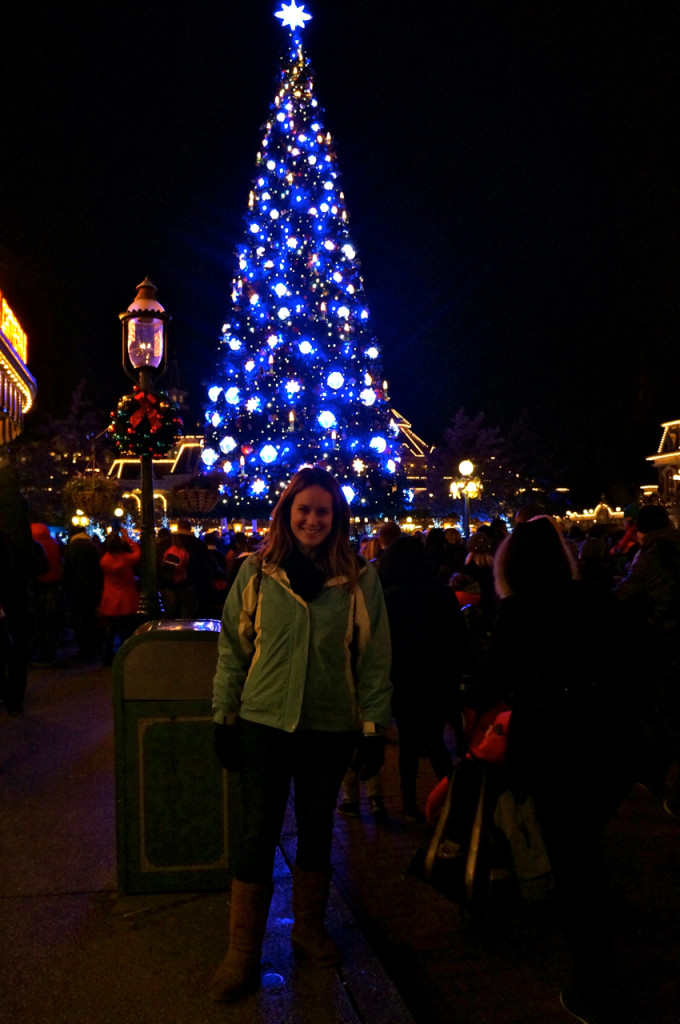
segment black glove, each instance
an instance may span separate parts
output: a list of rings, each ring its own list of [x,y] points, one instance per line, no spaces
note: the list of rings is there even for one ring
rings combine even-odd
[[[214,723],[214,743],[216,756],[222,767],[230,772],[238,772],[240,768],[240,759],[238,729],[238,721],[231,725]]]
[[[13,642],[8,620],[2,608],[0,608],[0,651],[9,652]]]
[[[385,737],[377,734],[361,735],[359,743],[352,760],[352,766],[359,775],[360,781],[365,781],[376,775],[384,763],[385,753]]]

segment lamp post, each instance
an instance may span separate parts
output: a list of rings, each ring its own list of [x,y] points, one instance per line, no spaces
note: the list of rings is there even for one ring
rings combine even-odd
[[[474,464],[469,460],[463,460],[458,467],[459,472],[463,478],[462,484],[462,488],[464,499],[464,534],[466,541],[469,537],[470,511],[470,506],[469,502],[471,490],[471,477],[474,472]]]
[[[160,377],[165,372],[167,364],[166,336],[167,324],[171,318],[156,299],[156,288],[147,277],[138,287],[137,295],[125,311],[119,315],[123,329],[122,360],[125,373],[138,384],[139,389],[144,395],[151,391],[154,377]],[[153,489],[153,454],[149,452],[140,455],[141,490],[140,569],[140,590],[139,613],[145,621],[160,617],[163,609],[157,586],[155,524]]]

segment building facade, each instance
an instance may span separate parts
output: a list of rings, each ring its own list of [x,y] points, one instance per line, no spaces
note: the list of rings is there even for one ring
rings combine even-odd
[[[661,440],[656,454],[647,457],[647,461],[652,463],[658,474],[658,486],[655,490],[661,503],[670,508],[676,508],[680,502],[680,496],[678,486],[680,482],[680,419],[661,423],[662,431]]]
[[[37,385],[27,366],[27,336],[4,296],[0,290],[0,444],[6,443],[14,439],[22,430],[25,415],[33,403],[37,390]]]

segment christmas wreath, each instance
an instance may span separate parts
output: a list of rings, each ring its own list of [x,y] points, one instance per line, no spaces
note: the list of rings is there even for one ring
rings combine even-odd
[[[176,440],[181,434],[183,423],[179,413],[179,406],[168,397],[167,393],[146,391],[136,386],[132,395],[125,396],[119,401],[116,412],[112,414],[112,422],[109,428],[116,451],[119,456],[163,455],[174,446]]]

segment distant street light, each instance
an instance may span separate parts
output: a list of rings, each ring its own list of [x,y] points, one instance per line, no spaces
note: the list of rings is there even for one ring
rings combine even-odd
[[[162,376],[167,365],[166,332],[170,316],[156,299],[156,288],[147,277],[138,287],[137,295],[126,311],[119,315],[123,328],[123,367],[127,375],[137,383],[143,408],[146,395],[151,394],[153,378]],[[155,524],[153,488],[153,454],[149,452],[140,455],[141,490],[140,569],[140,591],[139,614],[146,620],[159,618],[163,611],[157,583]]]
[[[470,478],[474,472],[474,466],[469,459],[465,459],[459,464],[458,471],[462,477],[460,489],[463,493],[464,502],[463,509],[463,530],[466,542],[470,535],[470,495],[476,495],[477,491],[477,484]]]

